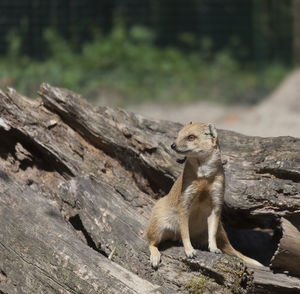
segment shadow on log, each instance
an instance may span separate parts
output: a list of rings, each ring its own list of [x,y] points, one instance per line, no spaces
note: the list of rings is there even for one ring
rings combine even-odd
[[[299,227],[295,226],[290,230],[287,222],[298,218],[300,211],[300,174],[299,165],[300,139],[289,137],[268,138],[250,137],[220,129],[220,144],[226,177],[226,190],[223,220],[233,245],[239,250],[269,266],[271,258],[274,272],[267,267],[263,269],[249,269],[237,258],[222,254],[218,255],[199,250],[199,257],[195,260],[186,260],[181,244],[163,244],[163,261],[157,272],[150,268],[145,229],[154,200],[166,194],[183,167],[176,162],[176,155],[168,148],[182,125],[165,121],[152,121],[122,110],[103,107],[93,107],[78,95],[70,91],[42,84],[39,93],[40,99],[30,100],[11,89],[6,93],[0,91],[0,196],[0,293],[228,293],[300,293],[299,266],[299,245]],[[290,254],[284,255],[288,249]]]

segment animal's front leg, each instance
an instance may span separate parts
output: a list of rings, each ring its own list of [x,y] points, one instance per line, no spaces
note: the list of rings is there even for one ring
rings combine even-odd
[[[217,248],[216,238],[217,236],[218,227],[220,219],[220,215],[216,209],[213,209],[209,217],[208,218],[208,247],[210,252],[213,252],[218,254],[223,252],[221,250]]]
[[[185,252],[187,256],[187,257],[192,258],[196,257],[197,253],[195,249],[193,247],[190,240],[189,227],[189,214],[187,210],[186,212],[186,208],[184,208],[180,207],[178,213],[179,219],[179,223],[181,235],[182,240]]]
[[[223,203],[224,195],[224,177],[222,176],[217,176],[212,186],[210,193],[211,193],[212,205],[212,209],[211,213],[208,218],[208,245],[210,252],[219,253],[221,253],[221,250],[217,248],[217,241],[216,243],[218,229],[220,222],[220,217]]]

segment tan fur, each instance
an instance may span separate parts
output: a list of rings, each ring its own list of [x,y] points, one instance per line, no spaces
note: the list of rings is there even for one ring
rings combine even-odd
[[[223,252],[237,256],[252,265],[262,265],[258,262],[245,256],[233,248],[230,243],[226,233],[220,221],[221,212],[224,196],[224,173],[221,160],[216,130],[213,125],[208,125],[201,123],[190,123],[183,128],[179,133],[175,143],[171,145],[175,151],[188,157],[183,172],[175,182],[170,191],[166,196],[157,201],[152,212],[147,232],[150,254],[150,262],[153,267],[157,268],[160,261],[160,253],[157,247],[160,242],[167,240],[182,240],[185,252],[188,257],[192,258],[196,256],[196,252],[191,244],[191,240],[201,245],[207,245],[211,252],[219,253]]]

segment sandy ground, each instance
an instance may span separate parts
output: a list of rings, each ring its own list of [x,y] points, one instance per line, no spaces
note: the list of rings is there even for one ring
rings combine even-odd
[[[300,137],[300,69],[290,74],[272,94],[267,97],[259,104],[253,107],[227,106],[205,102],[197,102],[185,105],[168,105],[146,104],[128,107],[128,110],[138,113],[146,117],[154,119],[164,119],[184,123],[200,121],[207,122],[212,122],[216,124],[217,128],[232,130],[248,135],[269,137],[274,136],[288,136]]]

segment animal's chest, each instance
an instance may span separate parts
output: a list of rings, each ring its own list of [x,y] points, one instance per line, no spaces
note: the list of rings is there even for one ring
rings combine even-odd
[[[209,203],[211,199],[210,192],[210,186],[207,180],[200,180],[202,181],[197,180],[192,183],[191,184],[188,188],[184,194],[184,202],[193,210],[201,210],[201,206],[206,206],[208,201]]]
[[[200,179],[198,178],[197,180],[193,181],[192,186],[194,188],[192,188],[195,192],[194,198],[195,196],[195,201],[201,202],[205,200],[206,198],[210,197],[211,183],[212,183],[211,179],[204,178]]]
[[[202,210],[203,206],[205,206],[207,210],[207,206],[210,206],[211,200],[212,199],[211,195],[212,181],[213,183],[212,178],[199,178],[192,183],[195,193],[192,203],[191,207],[195,210]]]
[[[191,207],[189,219],[189,225],[191,236],[193,236],[198,234],[207,230],[207,220],[208,218],[211,213],[212,208],[210,198],[208,197],[200,198],[200,197],[194,201]]]
[[[211,184],[211,180],[207,178],[197,178],[189,183],[183,194],[183,202],[184,206],[191,208],[197,206],[197,207],[202,205],[202,202],[207,200],[211,198],[210,196]]]
[[[198,195],[197,195],[195,200],[200,204],[201,204],[201,202],[208,200],[209,200],[210,196],[210,191],[207,187],[207,189],[205,189],[201,191],[199,191]]]
[[[211,199],[209,190],[207,189],[206,189],[198,192],[193,199],[191,205],[191,210],[195,211],[202,211],[202,210],[204,206],[206,210],[208,206],[210,206]]]
[[[209,177],[216,172],[216,167],[215,165],[211,165],[207,164],[209,165],[200,165],[197,169],[197,177],[200,178]]]
[[[198,234],[207,230],[207,219],[211,212],[212,208],[211,185],[212,184],[211,179],[205,178],[199,179],[193,181],[189,187],[189,190],[191,194],[190,203],[189,208],[190,206],[189,214],[190,212],[189,221],[189,226],[191,235]]]

